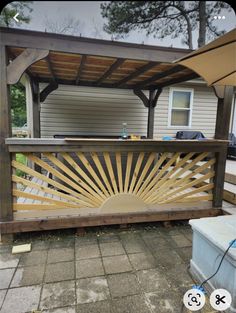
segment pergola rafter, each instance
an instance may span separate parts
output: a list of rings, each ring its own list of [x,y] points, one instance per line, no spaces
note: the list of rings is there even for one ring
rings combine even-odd
[[[125,61],[125,59],[121,59],[119,57],[108,69],[95,83],[96,86],[99,86],[103,80],[104,80],[114,73],[114,71],[120,67]]]
[[[52,64],[50,60],[50,57],[48,56],[47,55],[46,60],[48,67],[48,69],[52,77],[52,80],[55,81],[56,81],[56,76],[54,72],[54,70]]]
[[[75,82],[77,86],[79,84],[83,70],[85,66],[86,59],[86,55],[83,55],[81,59],[77,74]]]
[[[180,65],[176,65],[176,66],[170,69],[154,75],[148,79],[141,82],[136,85],[135,84],[135,88],[142,88],[147,85],[155,81],[159,81],[157,80],[179,72],[185,69],[184,67]]]
[[[118,82],[114,84],[114,87],[124,87],[127,82],[137,77],[156,66],[158,64],[155,62],[150,62],[142,66],[135,71]]]
[[[163,88],[168,86],[180,83],[195,79],[199,77],[198,74],[194,73],[190,73],[192,74],[188,74],[181,77],[174,78],[165,82],[157,84],[157,85],[159,88]],[[151,85],[149,86],[150,90],[157,88],[156,87],[156,85]]]

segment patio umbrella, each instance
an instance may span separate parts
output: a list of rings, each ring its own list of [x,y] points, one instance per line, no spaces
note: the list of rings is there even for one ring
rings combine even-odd
[[[182,58],[174,62],[185,66],[191,69],[201,76],[207,82],[208,86],[216,85],[221,86],[229,85],[232,86],[236,86],[236,28],[222,36],[217,39],[193,52]]]

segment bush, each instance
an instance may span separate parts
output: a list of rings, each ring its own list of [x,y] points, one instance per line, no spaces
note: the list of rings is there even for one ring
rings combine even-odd
[[[27,164],[27,160],[25,155],[18,153],[16,155],[16,161],[25,165]],[[16,175],[20,177],[25,177],[26,175],[26,173],[18,169],[16,169]]]

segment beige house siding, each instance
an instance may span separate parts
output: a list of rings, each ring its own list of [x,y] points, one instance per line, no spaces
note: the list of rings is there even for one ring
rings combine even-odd
[[[130,90],[112,89],[70,86],[60,85],[58,89],[52,92],[41,105],[41,137],[51,137],[56,134],[63,134],[68,135],[72,134],[79,135],[120,135],[123,121],[128,123],[127,127],[129,134],[146,135],[147,129],[147,110],[139,98]],[[192,127],[189,129],[202,131],[207,137],[212,137],[214,133],[216,109],[217,103],[215,95],[206,86],[185,86],[185,87],[194,89],[194,93],[192,119]],[[174,136],[176,132],[182,128],[172,128],[168,127],[169,88],[165,88],[159,98],[157,107],[155,111],[155,128],[154,137],[161,138],[165,135],[169,135]],[[41,88],[45,87],[42,84]]]
[[[154,131],[155,137],[160,138],[167,135],[170,136],[174,136],[178,130],[191,130],[202,131],[206,137],[211,138],[214,136],[215,126],[216,113],[217,109],[217,99],[213,92],[205,86],[193,85],[179,85],[175,88],[181,88],[193,89],[193,96],[192,119],[192,123],[191,127],[184,128],[178,127],[168,127],[169,101],[169,94],[170,88],[174,88],[176,86],[169,87],[164,89],[158,100],[158,104],[155,111],[155,126]]]
[[[60,85],[58,89],[51,93],[41,105],[41,137],[50,137],[55,134],[102,135],[120,135],[123,122],[127,122],[128,132],[141,135],[146,135],[147,114],[147,110],[139,99],[130,90],[108,89],[101,88],[79,87]]]

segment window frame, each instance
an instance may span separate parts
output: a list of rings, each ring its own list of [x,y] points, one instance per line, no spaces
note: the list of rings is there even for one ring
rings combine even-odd
[[[192,117],[193,105],[194,89],[192,88],[186,88],[174,87],[170,87],[169,91],[169,95],[168,114],[168,128],[174,129],[185,128],[183,129],[188,129],[192,127]],[[190,107],[188,108],[173,108],[173,96],[174,91],[179,91],[190,92]],[[185,111],[189,111],[189,124],[185,126],[181,125],[171,125],[171,121],[172,111],[173,109],[176,110]]]

